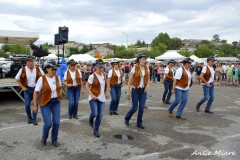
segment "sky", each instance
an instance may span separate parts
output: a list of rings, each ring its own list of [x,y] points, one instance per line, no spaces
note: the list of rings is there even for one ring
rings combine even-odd
[[[240,0],[0,0],[0,29],[5,30],[19,30],[30,31],[39,33],[39,39],[36,43],[40,44],[47,42],[53,45],[54,41],[54,34],[58,34],[58,27],[66,25],[69,29],[69,40],[88,44],[91,43],[110,43],[120,45],[126,45],[128,39],[128,44],[134,44],[138,40],[144,41],[149,44],[160,32],[167,33],[171,38],[176,37],[183,39],[204,39],[211,40],[214,34],[219,34],[220,39],[225,39],[230,43],[240,40]]]

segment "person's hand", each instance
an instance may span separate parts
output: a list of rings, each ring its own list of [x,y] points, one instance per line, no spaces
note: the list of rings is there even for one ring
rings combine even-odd
[[[105,93],[105,98],[108,99],[109,97],[108,93]]]
[[[92,94],[91,96],[93,100],[97,100],[97,97],[96,96]]]
[[[27,91],[27,88],[23,86],[22,89],[23,91]]]
[[[207,87],[210,87],[210,84],[209,83],[205,83]]]
[[[127,93],[127,97],[130,97],[130,91],[128,89]]]
[[[149,86],[146,86],[144,90],[144,92],[145,94],[148,90]]]
[[[74,85],[70,84],[67,84],[67,87],[72,87]]]
[[[106,89],[111,92],[111,88],[109,87]]]
[[[175,89],[172,89],[171,93],[174,94],[175,93]]]
[[[33,111],[34,113],[38,113],[38,108],[35,104],[33,107]]]

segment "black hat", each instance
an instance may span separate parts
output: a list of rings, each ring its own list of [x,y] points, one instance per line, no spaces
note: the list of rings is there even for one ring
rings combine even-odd
[[[209,60],[216,61],[215,57],[211,56],[207,58],[207,62],[211,61]]]
[[[189,58],[184,58],[182,61],[182,63],[187,62],[191,63],[195,61],[193,60],[192,59],[188,57]]]
[[[143,57],[147,58],[149,56],[144,52],[140,53],[137,55],[136,63],[137,62],[138,64],[139,60],[140,59]]]
[[[35,58],[32,56],[27,56],[25,61],[33,61]]]
[[[46,69],[51,68],[55,68],[55,66],[53,64],[49,63],[48,63],[44,66],[44,71],[46,71]]]
[[[115,59],[114,58],[111,62],[111,66],[113,63],[121,63]]]
[[[174,60],[170,60],[168,63],[168,64],[171,63],[175,64],[176,62]]]
[[[68,61],[68,65],[76,64],[76,62],[72,59]]]
[[[96,67],[99,66],[104,66],[105,64],[102,59],[97,59],[95,65],[96,63]]]

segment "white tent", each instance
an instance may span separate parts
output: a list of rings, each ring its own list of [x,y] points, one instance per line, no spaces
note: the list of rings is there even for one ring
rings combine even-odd
[[[35,42],[39,37],[38,33],[33,32],[19,31],[2,30],[0,30],[0,43],[7,44],[13,44],[28,45]]]
[[[185,57],[178,53],[177,50],[168,50],[167,52],[160,56],[156,57],[155,56],[155,60],[171,60],[169,59],[177,60],[185,58]]]
[[[203,61],[203,60],[194,55],[192,55],[189,57],[193,60],[195,61],[193,62],[202,63]]]
[[[71,55],[68,59],[70,60],[73,59],[74,61],[81,62],[90,62],[95,63],[96,60],[97,59],[88,54],[73,54],[75,55]]]
[[[55,60],[59,58],[54,54],[48,54],[50,55],[40,58],[43,59],[44,58],[46,60]]]

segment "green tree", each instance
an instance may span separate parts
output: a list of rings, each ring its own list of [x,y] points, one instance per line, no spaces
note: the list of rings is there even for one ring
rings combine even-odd
[[[214,34],[212,38],[212,41],[219,42],[220,40],[220,36],[218,34]]]
[[[149,53],[149,56],[152,58],[154,58],[158,56],[163,54],[166,50],[167,46],[165,44],[161,43],[158,44],[160,45],[152,47]]]
[[[209,49],[207,45],[199,45],[195,51],[194,53],[197,57],[204,58],[211,56],[213,56],[213,51]]]
[[[237,41],[233,41],[235,42],[232,42],[232,45],[235,50],[238,46],[239,44]]]
[[[49,48],[51,47],[47,44],[49,43],[45,43],[45,44],[40,45],[40,49],[41,47],[45,52],[49,53]]]
[[[170,50],[177,50],[181,48],[182,46],[182,40],[179,38],[174,37],[176,38],[172,38],[168,41],[167,48]]]
[[[90,51],[90,47],[89,49],[88,47],[84,45],[82,49],[80,51],[81,55],[82,54],[86,53]]]
[[[115,58],[133,58],[135,57],[137,53],[137,49],[132,47],[129,47],[127,50],[125,46],[121,45],[122,46],[118,46],[116,49],[116,51],[114,55]]]
[[[30,54],[30,48],[20,45],[4,45],[3,44],[2,49],[5,53],[8,52],[9,52],[13,54]]]
[[[154,47],[159,45],[159,43],[164,43],[162,44],[168,45],[170,38],[168,34],[166,33],[159,33],[159,35],[153,39],[152,43],[151,41],[151,46]]]
[[[6,54],[5,54],[3,50],[0,50],[0,57],[8,58],[9,56]]]
[[[70,53],[69,56],[70,56],[74,54],[79,54],[81,52],[77,49],[79,48],[74,47],[70,47],[69,49]]]
[[[233,48],[232,45],[228,44],[224,44],[220,46],[220,52],[221,50],[224,54],[224,56],[228,56],[232,55],[233,56],[237,56],[236,53],[235,53]]]
[[[185,50],[180,50],[179,53],[184,56],[186,57],[190,57],[193,53],[193,52],[187,49]]]

